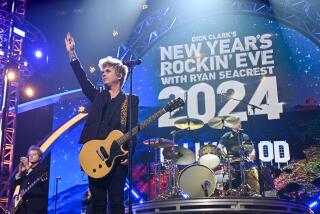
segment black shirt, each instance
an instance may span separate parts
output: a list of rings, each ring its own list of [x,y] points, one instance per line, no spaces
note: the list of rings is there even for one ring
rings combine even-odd
[[[121,115],[121,106],[125,99],[125,94],[121,91],[116,97],[112,98],[110,97],[112,96],[108,96],[107,100],[103,107],[102,114],[102,118],[101,116],[99,128],[97,134],[97,139],[105,139],[109,133],[113,130],[121,130],[121,124],[120,119]]]

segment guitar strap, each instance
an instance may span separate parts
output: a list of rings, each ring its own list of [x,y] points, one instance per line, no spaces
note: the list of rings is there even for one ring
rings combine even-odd
[[[124,132],[125,132],[126,128],[127,120],[128,104],[128,95],[125,95],[125,99],[121,106],[120,122],[121,126],[121,131]]]

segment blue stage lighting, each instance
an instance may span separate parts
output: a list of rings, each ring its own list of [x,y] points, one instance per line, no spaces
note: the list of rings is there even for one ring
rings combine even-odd
[[[132,190],[132,194],[138,199],[140,198],[134,190]]]
[[[308,206],[311,208],[315,207],[318,203],[319,202],[315,201]]]
[[[132,195],[133,195],[137,198],[135,199],[140,199],[140,204],[142,200],[143,203],[143,199],[141,199],[141,198],[138,194],[137,192],[132,189],[131,191]],[[128,188],[129,190],[129,184],[126,182],[125,185],[124,190],[125,192]]]
[[[41,58],[43,54],[40,50],[36,50],[35,55],[37,58]]]
[[[13,32],[22,37],[25,37],[25,32],[24,31],[19,29],[15,27],[13,28]]]

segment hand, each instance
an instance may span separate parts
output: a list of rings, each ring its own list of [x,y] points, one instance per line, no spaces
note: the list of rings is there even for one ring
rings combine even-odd
[[[74,39],[69,31],[66,36],[65,41],[66,49],[68,53],[76,51],[75,50],[75,43]]]
[[[23,157],[20,158],[20,163],[21,161],[22,165],[27,167],[29,165],[29,161],[28,158],[23,156]]]
[[[254,149],[250,154],[249,157],[250,160],[252,161],[256,159],[256,154]]]
[[[20,160],[19,168],[19,172],[22,172],[28,169],[29,167],[29,161],[27,157],[21,157]]]

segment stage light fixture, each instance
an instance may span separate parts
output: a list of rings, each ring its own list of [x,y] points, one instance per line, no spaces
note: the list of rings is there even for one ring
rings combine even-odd
[[[94,73],[96,70],[94,66],[90,66],[89,68],[89,72],[92,73]]]
[[[7,77],[9,81],[12,81],[16,79],[16,73],[13,69],[9,69],[7,72]]]
[[[29,86],[25,88],[25,94],[29,97],[33,97],[34,95],[34,89],[31,87]]]
[[[81,113],[85,113],[85,107],[82,105],[78,107],[78,112]]]
[[[15,27],[14,26],[13,31],[14,33],[22,37],[25,37],[25,32],[24,31],[19,29]]]
[[[318,203],[319,202],[315,201],[308,206],[311,208],[315,207]]]
[[[38,50],[36,50],[35,55],[37,58],[41,58],[43,55],[42,51]]]
[[[148,9],[148,4],[143,4],[142,6],[142,10],[144,10]]]
[[[119,32],[115,29],[113,29],[112,33],[113,37],[115,37],[119,35]]]

